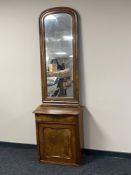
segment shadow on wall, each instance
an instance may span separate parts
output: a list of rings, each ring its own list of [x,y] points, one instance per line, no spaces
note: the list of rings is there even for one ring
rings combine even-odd
[[[86,102],[86,95],[87,97],[86,90],[86,82],[85,84],[86,80],[86,76],[84,68],[85,61],[83,53],[83,41],[82,43],[83,39],[82,30],[82,26],[80,16],[79,17],[79,30],[78,37],[79,35],[78,39],[79,38],[78,42],[79,48],[78,46],[79,50],[78,52],[79,58],[79,78],[80,76],[79,81],[79,86],[80,100],[80,104],[84,104],[85,106]]]
[[[101,149],[104,147],[102,146],[106,144],[107,137],[106,139],[106,137],[104,133],[105,132],[101,130],[103,129],[99,126],[99,124],[95,118],[88,110],[88,109],[85,108],[84,111],[83,119],[84,139],[84,148],[95,149]]]
[[[96,149],[103,148],[103,144],[105,145],[107,139],[104,132],[99,124],[96,119],[97,116],[93,116],[87,107],[86,107],[88,103],[88,90],[87,86],[88,84],[87,75],[85,71],[86,66],[85,66],[88,61],[88,57],[86,58],[84,58],[83,52],[84,54],[83,45],[83,37],[82,26],[81,22],[82,22],[79,15],[79,42],[78,40],[79,48],[79,74],[80,78],[79,79],[80,97],[80,104],[85,106],[83,116],[83,124],[84,142],[84,148]],[[88,54],[88,49],[86,53]]]

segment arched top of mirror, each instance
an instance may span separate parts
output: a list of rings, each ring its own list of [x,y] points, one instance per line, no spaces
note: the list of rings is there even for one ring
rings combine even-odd
[[[46,11],[42,12],[39,19],[40,33],[40,40],[41,62],[41,67],[42,89],[42,98],[43,102],[48,102],[69,103],[78,103],[79,98],[78,85],[78,57],[77,36],[78,38],[77,29],[78,25],[77,18],[77,12],[71,8],[65,7],[58,7],[54,8],[48,9]]]

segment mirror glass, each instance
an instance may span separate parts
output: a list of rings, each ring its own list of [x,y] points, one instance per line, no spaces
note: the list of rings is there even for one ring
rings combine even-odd
[[[74,96],[73,79],[73,44],[72,23],[72,17],[70,14],[64,13],[57,13],[48,15],[44,18],[45,38],[45,43],[46,63],[46,72],[47,78],[46,76],[47,82],[47,96],[50,97],[72,97]]]

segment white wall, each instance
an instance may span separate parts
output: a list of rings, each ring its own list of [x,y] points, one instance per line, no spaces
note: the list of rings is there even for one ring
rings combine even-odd
[[[0,141],[27,143],[36,143],[35,134],[35,124],[34,115],[32,112],[41,102],[40,62],[39,45],[38,20],[39,14],[44,10],[51,7],[60,6],[68,6],[77,10],[80,14],[81,38],[80,42],[81,48],[80,66],[81,80],[81,94],[82,104],[86,106],[86,110],[84,116],[84,128],[85,148],[108,150],[117,151],[131,152],[131,129],[130,125],[131,121],[131,51],[131,0],[122,1],[124,0],[68,0],[69,1],[61,0],[25,0],[21,1],[15,0],[0,0],[0,84]]]

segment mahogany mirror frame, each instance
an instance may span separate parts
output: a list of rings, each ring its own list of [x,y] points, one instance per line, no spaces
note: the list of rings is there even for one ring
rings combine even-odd
[[[39,28],[40,44],[40,48],[41,66],[41,71],[42,97],[42,102],[45,103],[67,103],[71,103],[78,104],[79,102],[79,75],[78,56],[78,14],[74,9],[67,7],[54,7],[56,8],[51,8],[46,10],[42,12],[39,18]],[[46,63],[46,54],[45,35],[45,31],[44,20],[47,15],[53,14],[57,14],[58,13],[65,13],[71,15],[72,19],[72,32],[73,38],[72,42],[73,46],[73,93],[74,93],[73,97],[48,97],[47,94],[47,82]]]

